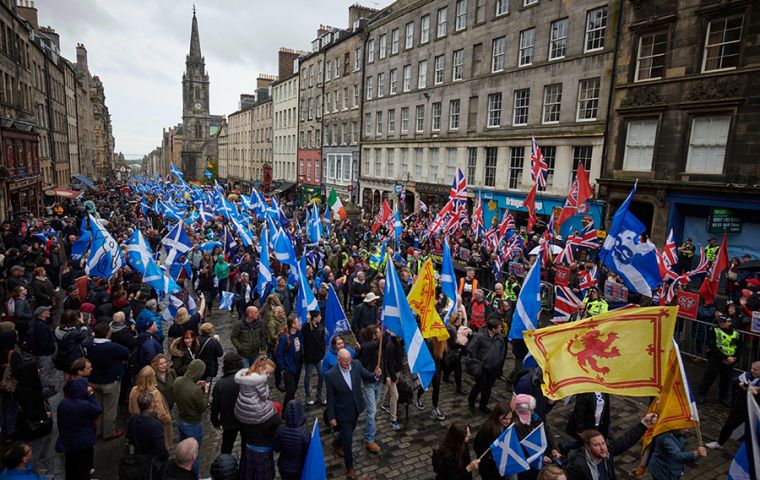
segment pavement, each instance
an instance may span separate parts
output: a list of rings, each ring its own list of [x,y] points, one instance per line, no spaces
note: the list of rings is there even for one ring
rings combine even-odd
[[[447,417],[443,422],[431,416],[431,391],[423,395],[424,411],[420,411],[412,404],[409,408],[409,418],[405,417],[403,408],[398,409],[403,428],[397,432],[392,432],[388,415],[378,408],[377,418],[377,441],[382,449],[378,454],[369,453],[363,446],[364,415],[360,419],[354,435],[355,468],[362,479],[386,479],[397,477],[411,479],[432,479],[435,475],[432,471],[432,450],[437,447],[449,425],[455,420],[462,420],[468,423],[473,431],[478,429],[484,418],[481,412],[472,412],[467,408],[466,397],[456,395],[454,385],[442,383],[439,407]],[[723,450],[712,451],[695,466],[688,466],[683,479],[724,479],[739,443],[730,439]],[[612,401],[612,435],[623,433],[644,415],[647,405],[645,398],[615,397]],[[118,461],[124,449],[124,440],[113,440],[108,442],[100,441],[95,450],[95,472],[93,479],[118,479]],[[718,403],[715,385],[706,403],[700,409],[701,431],[704,442],[715,441],[728,411]],[[208,477],[209,467],[218,454],[222,435],[209,423],[207,411],[204,421],[205,435],[201,450],[201,478]],[[323,426],[320,430],[326,462],[328,478],[345,478],[345,471],[341,458],[334,456],[330,443],[334,436]],[[233,350],[228,336],[236,320],[226,311],[213,310],[210,321],[215,325],[225,351]],[[626,453],[615,458],[618,478],[623,480],[634,478],[632,474],[638,464],[641,451],[640,446],[635,446]],[[559,403],[550,413],[548,422],[555,435],[564,435],[564,426],[573,406]],[[504,381],[496,381],[491,399],[491,405],[498,401],[507,402],[509,398]],[[687,369],[691,384],[695,386],[701,377],[702,366],[687,361]],[[308,427],[318,418],[322,424],[322,406],[307,407]],[[473,382],[465,372],[463,376],[464,388],[467,392]],[[271,387],[273,400],[281,402],[283,394]],[[511,349],[504,371],[509,372],[513,363]],[[687,448],[696,448],[696,439],[692,435],[687,444]],[[303,400],[303,391],[300,387],[296,398]],[[239,455],[239,445],[235,446],[234,454]],[[126,419],[122,413],[121,422]]]

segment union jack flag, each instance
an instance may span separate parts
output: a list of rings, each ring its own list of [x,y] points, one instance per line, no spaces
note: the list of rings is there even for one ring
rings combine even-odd
[[[523,241],[521,236],[515,234],[507,240],[503,245],[502,258],[504,261],[508,261],[515,257],[520,255],[523,251]]]
[[[674,272],[673,272],[664,257],[664,252],[660,252],[655,249],[657,261],[661,278],[663,281],[670,280],[674,280],[679,276]]]
[[[423,212],[427,212],[428,211],[428,207],[427,206],[422,200],[418,200],[419,210]]]
[[[556,285],[555,288],[554,313],[552,320],[553,323],[564,323],[569,321],[572,315],[578,312],[582,302],[569,287]]]
[[[564,247],[561,253],[555,258],[554,263],[556,265],[563,263],[570,264],[574,261],[574,257],[572,249],[572,244],[568,241]]]
[[[568,219],[577,214],[583,214],[587,212],[588,206],[585,202],[593,196],[593,190],[590,185],[588,180],[588,176],[583,164],[579,164],[575,179],[572,184],[558,221],[558,224],[562,224]]]
[[[477,240],[483,236],[484,229],[483,210],[482,203],[480,195],[479,195],[474,208],[473,213],[473,221],[471,225],[473,233]]]
[[[547,179],[548,165],[544,158],[543,154],[534,137],[532,137],[531,142],[531,180],[537,183],[541,188],[545,188],[547,183]]]
[[[494,228],[489,228],[485,233],[483,243],[490,251],[495,252],[498,250],[499,242],[496,229]]]
[[[568,238],[568,243],[571,243],[575,246],[586,248],[596,249],[599,248],[599,244],[597,236],[597,231],[594,227],[593,223],[589,222],[578,235],[573,235]]]
[[[662,251],[662,255],[663,259],[665,265],[669,268],[677,264],[678,260],[677,253],[677,247],[674,241],[673,236],[673,230],[671,229],[667,238],[666,242]]]
[[[548,265],[552,260],[552,246],[554,239],[554,215],[552,214],[546,229],[539,243],[542,244],[543,248],[541,252],[542,256],[542,261],[544,265]]]
[[[467,181],[465,176],[460,167],[457,169],[449,195],[449,199],[452,200],[463,203],[466,203],[467,197],[466,195]]]
[[[679,276],[670,284],[667,294],[664,298],[664,304],[670,304],[676,294],[676,287],[679,285],[684,285],[688,284],[692,276],[704,273],[707,273],[710,265],[704,254],[704,249],[700,247],[700,263],[694,269]]]
[[[590,270],[585,270],[580,273],[580,282],[579,286],[582,291],[585,295],[586,290],[597,287],[597,267],[595,266]]]
[[[515,230],[515,222],[514,218],[509,211],[510,210],[505,210],[502,220],[498,226],[499,236],[502,238],[504,238],[508,230]]]

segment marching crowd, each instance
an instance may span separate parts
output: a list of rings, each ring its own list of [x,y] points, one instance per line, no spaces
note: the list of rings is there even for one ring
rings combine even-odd
[[[362,420],[363,447],[375,455],[383,448],[377,440],[377,421],[388,421],[393,431],[402,430],[398,408],[406,406],[428,411],[446,427],[440,445],[432,452],[432,471],[441,479],[504,478],[489,446],[511,425],[521,441],[543,423],[547,446],[539,464],[517,476],[521,479],[615,480],[615,457],[634,446],[657,417],[649,413],[623,434],[611,439],[611,397],[603,392],[577,395],[562,436],[551,429],[565,422],[550,415],[554,404],[541,393],[542,374],[521,340],[507,338],[522,280],[464,228],[452,235],[451,247],[463,270],[458,286],[458,303],[446,326],[448,340],[425,339],[437,369],[426,391],[410,373],[402,338],[382,328],[385,262],[394,262],[407,294],[426,259],[442,255],[444,237],[421,236],[431,219],[423,214],[409,215],[395,250],[382,245],[383,226],[375,236],[370,232],[371,217],[333,221],[330,235],[312,243],[299,228],[307,211],[296,204],[283,207],[298,258],[307,255],[306,282],[319,304],[302,319],[297,313],[297,289],[289,278],[287,265],[272,256],[269,263],[275,277],[262,296],[258,289],[260,250],[233,233],[234,245],[204,246],[226,234],[223,218],[189,222],[185,229],[194,247],[176,261],[182,266],[174,279],[181,287],[174,306],[149,286],[135,266],[124,265],[109,280],[86,274],[87,257],[71,256],[83,219],[98,218],[126,253],[129,237],[139,228],[152,252],[159,252],[170,225],[159,215],[141,210],[141,195],[127,185],[101,184],[97,194],[67,205],[50,218],[17,217],[1,226],[0,289],[5,300],[0,330],[3,470],[0,479],[64,478],[74,480],[98,477],[93,468],[95,443],[126,440],[119,467],[120,478],[196,479],[200,473],[200,448],[210,433],[204,430],[205,417],[221,432],[221,449],[208,474],[215,479],[301,479],[311,436],[306,414],[309,408],[321,408],[323,423],[336,433],[325,437],[335,453],[344,459],[347,479],[357,478],[352,436]],[[733,408],[719,438],[706,447],[721,448],[744,418],[746,391],[760,388],[760,362],[734,380],[733,371],[742,349],[757,353],[737,332],[747,330],[752,311],[760,308],[756,279],[743,274],[730,276],[732,303],[723,311],[713,304],[701,306],[700,316],[716,322],[704,335],[708,361],[696,395],[702,403],[718,377],[720,401]],[[686,465],[707,455],[706,449],[689,440],[687,432],[675,431],[656,436],[646,469],[657,480],[680,478]],[[332,289],[349,318],[350,327],[329,338],[323,322]],[[598,267],[595,249],[584,249],[570,265],[569,286],[578,293],[584,273]],[[604,273],[587,293],[579,317],[605,313],[609,307],[598,291],[615,276]],[[446,412],[440,407],[441,381],[455,385],[455,393],[468,401],[469,414]],[[235,322],[228,338],[234,349],[225,353],[216,331],[222,315],[210,316],[224,304]],[[538,236],[524,235],[522,251],[512,260],[530,266],[529,252],[540,242]],[[687,271],[694,251],[687,242],[678,252]],[[511,396],[492,395],[495,383],[505,381]],[[554,283],[554,268],[550,265],[540,273],[544,282]],[[439,287],[436,308],[443,314],[447,302]],[[130,415],[120,428],[120,411]],[[648,299],[630,298],[631,303],[645,304]],[[463,376],[474,380],[468,389]]]

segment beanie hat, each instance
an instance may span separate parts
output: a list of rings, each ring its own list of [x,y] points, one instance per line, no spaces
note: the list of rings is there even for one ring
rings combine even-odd
[[[154,324],[155,322],[151,319],[143,316],[136,324],[136,326],[138,333],[142,333],[146,331],[151,328]]]

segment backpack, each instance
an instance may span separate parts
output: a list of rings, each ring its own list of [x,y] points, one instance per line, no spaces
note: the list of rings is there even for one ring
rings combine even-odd
[[[69,331],[57,342],[57,349],[53,361],[55,368],[62,371],[68,371],[74,361],[79,358],[86,357],[87,351],[84,343],[87,337],[81,329],[77,328]]]

